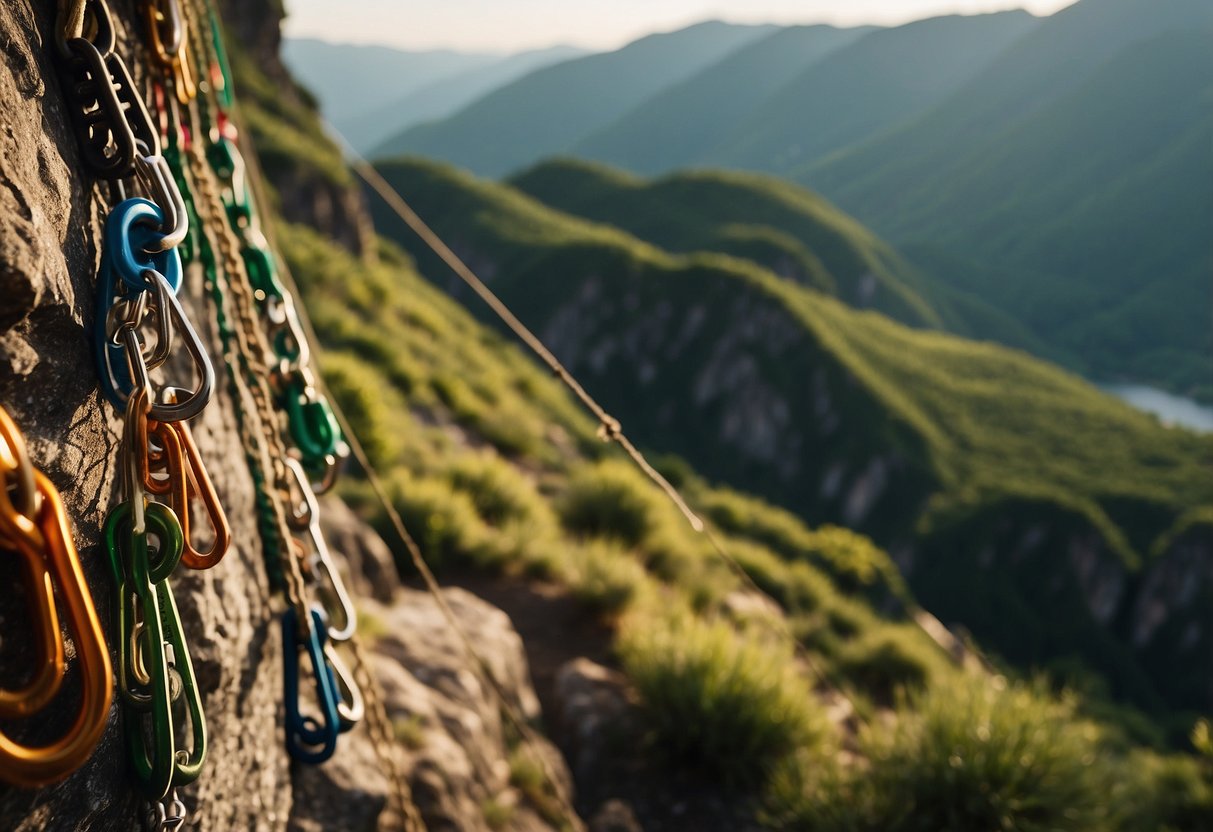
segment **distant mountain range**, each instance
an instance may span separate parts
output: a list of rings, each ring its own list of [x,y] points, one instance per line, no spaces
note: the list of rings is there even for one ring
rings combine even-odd
[[[549,155],[568,151],[578,143],[616,120],[651,96],[702,71],[735,50],[777,30],[776,26],[742,26],[713,21],[699,24],[676,32],[646,36],[614,52],[591,55],[536,71],[481,98],[447,119],[414,127],[374,148],[374,156],[414,153],[445,159],[485,174],[501,176]]]
[[[583,48],[561,45],[503,56],[489,53],[468,53],[445,50],[416,52],[386,47],[329,43],[312,39],[287,39],[283,46],[283,57],[294,75],[316,95],[327,119],[358,152],[367,153],[383,141],[416,124],[449,116],[484,94],[542,67],[586,54]]]
[[[1084,0],[1045,19],[1019,12],[934,18],[887,29],[816,26],[739,28],[717,23],[644,39],[615,52],[560,62],[496,89],[446,119],[410,128],[377,147],[380,158],[409,152],[450,161],[481,174],[501,177],[555,154],[602,160],[645,175],[689,167],[741,168],[773,173],[815,189],[894,244],[921,278],[915,289],[939,319],[918,322],[1023,347],[1098,380],[1147,383],[1213,402],[1213,252],[1208,241],[1213,216],[1213,38],[1213,4],[1202,0]]]

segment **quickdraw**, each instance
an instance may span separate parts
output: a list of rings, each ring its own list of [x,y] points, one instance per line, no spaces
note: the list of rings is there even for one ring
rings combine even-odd
[[[62,779],[89,759],[104,730],[111,702],[111,670],[109,655],[71,536],[70,526],[57,491],[43,474],[33,469],[20,433],[7,412],[0,407],[0,549],[22,557],[27,595],[32,609],[37,666],[28,684],[18,689],[0,688],[0,718],[27,718],[39,714],[60,689],[64,673],[64,650],[56,607],[56,594],[65,611],[80,670],[81,690],[79,713],[65,734],[48,745],[32,747],[19,744],[0,731],[0,780],[19,786],[43,786]]]

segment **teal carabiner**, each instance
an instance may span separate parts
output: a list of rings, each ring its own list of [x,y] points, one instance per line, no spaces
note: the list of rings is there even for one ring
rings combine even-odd
[[[250,282],[254,290],[264,295],[266,299],[282,300],[286,292],[277,275],[277,271],[271,254],[267,249],[257,246],[248,245],[241,249],[241,253]]]
[[[182,556],[183,537],[179,521],[167,507],[153,502],[146,507],[146,529],[138,534],[132,525],[130,503],[124,503],[111,512],[104,526],[104,539],[117,590],[116,620],[119,638],[118,689],[124,704],[127,745],[136,779],[144,796],[153,801],[161,800],[172,787],[187,784],[199,777],[208,744],[205,719],[178,613],[167,578]],[[190,717],[192,750],[176,749],[176,725],[173,715],[173,702],[182,696]],[[144,734],[144,717],[151,715],[151,747]],[[159,540],[155,557],[148,542],[149,533]]]
[[[342,434],[334,414],[327,400],[316,395],[314,389],[307,386],[302,378],[297,377],[290,380],[280,397],[288,415],[288,428],[292,439],[300,452],[304,466],[310,471],[322,469],[327,459],[335,455],[342,441]]]
[[[334,673],[325,656],[326,628],[323,614],[317,607],[312,607],[306,620],[306,626],[302,626],[294,607],[289,607],[282,615],[282,629],[284,653],[284,688],[286,713],[285,724],[286,746],[291,757],[303,763],[316,764],[326,761],[334,753],[341,724],[338,708],[339,693]],[[319,718],[301,713],[299,692],[300,659],[301,653],[307,653],[320,714]]]

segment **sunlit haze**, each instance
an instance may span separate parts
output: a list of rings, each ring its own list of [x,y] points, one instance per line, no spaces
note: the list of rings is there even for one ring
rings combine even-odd
[[[442,3],[392,0],[362,0],[356,3],[335,3],[330,0],[287,0],[286,33],[293,37],[314,37],[332,41],[382,44],[409,49],[453,48],[463,50],[507,52],[556,44],[571,44],[597,49],[612,49],[645,34],[673,29],[707,19],[755,23],[831,23],[843,25],[870,23],[890,25],[930,16],[957,13],[973,14],[1021,7],[1043,16],[1071,4],[1073,0],[936,0],[656,0],[446,0]]]

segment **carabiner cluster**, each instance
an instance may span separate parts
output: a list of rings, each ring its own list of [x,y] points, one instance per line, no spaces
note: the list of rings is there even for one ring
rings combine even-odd
[[[260,421],[271,442],[286,449],[286,459],[274,454],[272,470],[254,471],[254,479],[265,489],[267,501],[279,507],[267,543],[267,568],[277,587],[284,590],[290,605],[282,619],[285,660],[286,747],[294,758],[312,764],[330,758],[339,735],[364,717],[362,694],[336,648],[353,636],[356,624],[355,610],[322,532],[317,494],[331,487],[347,449],[329,402],[317,388],[305,334],[292,297],[279,277],[273,255],[261,230],[234,126],[226,111],[231,106],[230,85],[217,24],[212,14],[209,48],[209,90],[200,98],[207,120],[202,123],[206,161],[220,185],[216,214],[225,217],[237,256],[226,261],[222,280],[216,271],[214,286],[229,285],[239,321],[251,321],[259,331],[243,335],[249,343],[265,344],[266,356],[244,356],[247,362],[260,358],[260,366],[232,368],[248,377],[250,387],[269,377],[269,393],[278,411],[286,415],[284,431],[275,415]],[[300,694],[305,660],[318,713],[305,715]]]
[[[187,424],[207,406],[214,388],[214,370],[207,352],[177,296],[184,277],[179,247],[189,234],[191,209],[170,161],[160,154],[162,132],[175,149],[165,95],[158,96],[159,132],[114,46],[112,21],[105,0],[86,0],[60,8],[83,8],[82,20],[60,13],[60,52],[66,57],[64,74],[84,158],[96,175],[118,181],[143,195],[124,199],[106,217],[96,299],[95,356],[101,393],[125,415],[121,458],[123,500],[107,517],[103,537],[115,586],[119,657],[117,676],[132,769],[143,794],[168,818],[164,800],[176,788],[191,783],[200,775],[207,749],[206,723],[186,639],[169,581],[179,563],[196,570],[217,564],[230,544],[230,528]],[[197,93],[190,66],[184,18],[177,0],[148,0],[144,8],[151,51],[174,94],[171,105],[187,104]],[[153,383],[151,376],[183,347],[193,368],[192,384]]]
[[[63,83],[84,164],[97,176],[112,182],[123,198],[106,216],[95,304],[95,361],[101,394],[123,414],[121,500],[105,520],[103,538],[116,591],[117,685],[125,716],[126,739],[135,780],[153,807],[148,817],[156,829],[176,828],[186,820],[177,790],[199,778],[207,753],[207,727],[188,644],[170,584],[176,568],[207,569],[219,562],[230,544],[230,528],[187,422],[205,409],[215,385],[214,367],[179,298],[185,262],[200,262],[207,280],[257,499],[270,579],[289,601],[281,620],[285,654],[286,746],[293,758],[318,764],[332,755],[339,735],[363,718],[363,697],[337,647],[354,636],[356,612],[323,534],[317,495],[330,488],[348,451],[331,407],[317,384],[303,324],[260,227],[234,125],[227,116],[232,104],[228,69],[216,20],[205,0],[141,0],[155,108],[150,112],[119,53],[107,0],[61,0],[56,39]],[[70,546],[61,506],[0,423],[0,472],[7,484],[0,497],[0,544],[24,555],[30,587],[48,587],[31,595],[39,627],[38,671],[21,690],[0,690],[0,717],[28,715],[46,703],[58,689],[64,654],[47,569],[60,588],[82,659],[85,711],[63,742],[46,749],[21,749],[0,735],[0,764],[38,754],[68,758],[99,735],[109,703],[109,663]],[[34,768],[13,767],[16,783],[38,783],[62,774]],[[183,352],[189,359],[188,379],[162,377],[187,365],[170,359]]]
[[[0,407],[0,549],[22,559],[26,596],[33,618],[32,632],[37,663],[26,684],[19,688],[0,687],[0,719],[27,718],[39,714],[60,689],[64,674],[64,647],[59,624],[56,597],[65,611],[80,669],[81,685],[80,710],[64,736],[44,746],[24,746],[0,732],[0,780],[18,786],[43,786],[63,778],[90,757],[104,730],[111,701],[111,669],[109,655],[72,539],[68,520],[56,489],[42,473],[34,469],[28,457],[22,436],[6,411]],[[22,675],[5,673],[6,679]]]
[[[114,51],[116,40],[112,17],[105,0],[84,0],[73,4],[61,3],[56,32],[56,44],[61,57],[60,72],[63,90],[69,101],[70,115],[84,161],[97,177],[113,180],[131,177],[141,144],[145,153],[158,154],[157,138],[147,109],[133,82],[126,62]],[[79,15],[75,17],[68,14],[69,9]]]

